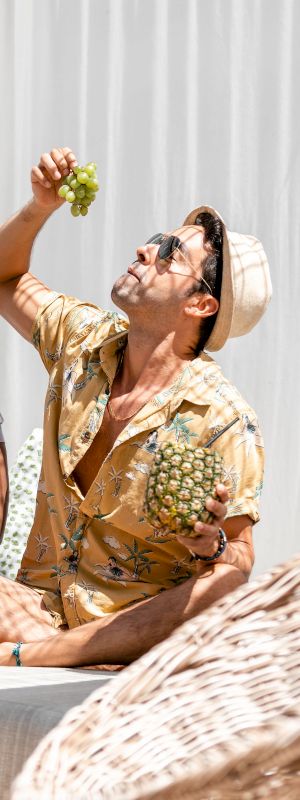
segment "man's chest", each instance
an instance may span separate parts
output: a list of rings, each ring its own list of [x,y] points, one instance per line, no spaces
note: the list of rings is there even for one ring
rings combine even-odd
[[[76,482],[84,496],[87,494],[99,471],[108,454],[110,453],[117,438],[126,425],[126,421],[118,421],[110,418],[107,410],[105,410],[100,428],[96,434],[89,448],[78,463],[73,473]]]

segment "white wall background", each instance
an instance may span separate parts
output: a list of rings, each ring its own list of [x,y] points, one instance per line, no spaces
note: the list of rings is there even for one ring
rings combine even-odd
[[[80,161],[96,160],[102,188],[88,218],[73,219],[65,206],[48,223],[35,245],[31,269],[53,288],[111,307],[110,290],[114,278],[132,261],[136,246],[157,230],[176,228],[191,208],[205,202],[220,210],[230,229],[257,235],[263,242],[270,261],[275,298],[262,322],[248,337],[228,343],[217,359],[258,413],[265,438],[267,462],[261,521],[255,530],[256,573],[300,550],[298,539],[300,507],[299,344],[299,305],[300,133],[299,128],[300,0],[0,0],[0,141],[1,164],[0,221],[24,203],[30,194],[29,170],[43,151],[59,145],[71,145]],[[41,425],[46,378],[35,351],[2,321],[0,325],[0,402],[10,463],[32,427]]]

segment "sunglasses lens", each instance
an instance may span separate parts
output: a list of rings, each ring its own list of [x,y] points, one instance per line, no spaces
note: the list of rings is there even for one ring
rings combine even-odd
[[[174,236],[170,236],[165,239],[162,243],[159,248],[158,255],[160,259],[164,260],[168,260],[172,255],[174,251],[180,248],[181,243],[179,238]]]
[[[163,234],[162,233],[158,233],[154,235],[146,241],[146,244],[151,244],[149,243],[157,244],[161,242],[163,238]]]
[[[167,239],[162,242],[160,246],[158,251],[158,255],[159,259],[163,260],[167,260],[170,256],[172,252],[172,237],[168,237]]]

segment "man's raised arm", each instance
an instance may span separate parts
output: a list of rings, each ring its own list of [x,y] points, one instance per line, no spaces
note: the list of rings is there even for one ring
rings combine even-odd
[[[39,306],[46,301],[49,289],[29,272],[30,260],[33,243],[37,235],[49,216],[66,201],[58,197],[57,190],[61,180],[78,163],[70,148],[59,148],[43,154],[38,165],[33,167],[31,177],[33,196],[27,205],[0,227],[0,314],[18,330],[26,339],[30,340],[32,327]]]

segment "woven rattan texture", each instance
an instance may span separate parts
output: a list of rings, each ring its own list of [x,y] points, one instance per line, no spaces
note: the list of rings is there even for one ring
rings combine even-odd
[[[259,800],[262,796],[274,800],[298,800],[300,792],[300,560],[300,554],[287,563],[227,596],[204,613],[183,625],[171,636],[121,673],[104,694],[97,690],[81,705],[69,711],[62,721],[40,744],[15,783],[12,800],[61,800],[98,798],[102,800],[164,800]]]

